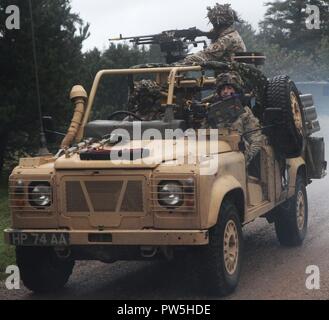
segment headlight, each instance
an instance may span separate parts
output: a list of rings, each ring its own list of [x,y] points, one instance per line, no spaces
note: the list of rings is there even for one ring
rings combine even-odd
[[[158,198],[160,205],[165,207],[172,208],[178,207],[182,205],[184,201],[183,188],[182,184],[178,182],[174,181],[164,181],[159,184],[158,189]]]
[[[35,207],[39,209],[45,208],[50,206],[52,201],[52,195],[51,197],[52,192],[50,184],[45,182],[46,183],[34,183],[30,184],[29,189],[29,201],[31,205],[31,206]]]

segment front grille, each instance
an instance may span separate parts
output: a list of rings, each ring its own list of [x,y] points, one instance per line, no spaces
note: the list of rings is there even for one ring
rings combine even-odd
[[[32,191],[35,186],[39,184],[41,185],[46,184],[51,186],[50,180],[38,180],[34,181],[22,179],[10,179],[8,188],[9,192],[9,206],[11,210],[15,212],[30,213],[49,213],[53,211],[53,193],[51,188],[50,194],[46,194],[52,199],[50,205],[46,206],[42,206],[32,205],[30,200],[32,195]],[[21,183],[18,185],[18,181]]]
[[[66,199],[67,211],[70,212],[89,212],[89,210],[88,205],[84,196],[82,188],[80,182],[76,181],[70,181],[66,183]]]
[[[118,202],[120,194],[122,190],[123,182],[121,181],[89,181],[85,183],[87,192],[90,199],[94,212],[112,212],[116,211],[117,202]]]
[[[129,178],[113,180],[85,180],[67,181],[65,182],[66,190],[66,212],[71,213],[83,213],[87,212],[104,213],[140,213],[144,212],[143,190],[144,184],[143,179],[138,179],[130,181]]]
[[[143,196],[141,188],[140,182],[135,181],[132,181],[128,182],[126,191],[125,196],[123,200],[121,209],[122,211],[131,212],[135,212],[135,211],[139,212],[143,211]]]

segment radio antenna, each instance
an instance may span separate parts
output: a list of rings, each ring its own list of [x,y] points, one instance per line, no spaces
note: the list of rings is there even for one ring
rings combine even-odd
[[[35,32],[34,28],[33,11],[32,4],[31,0],[28,0],[29,2],[30,17],[31,23],[31,29],[32,43],[33,51],[34,67],[36,86],[37,101],[39,117],[40,125],[40,148],[38,154],[39,156],[43,156],[51,154],[50,153],[47,147],[46,135],[45,134],[42,116],[41,99],[40,95],[39,76],[38,67],[37,56],[36,47]]]

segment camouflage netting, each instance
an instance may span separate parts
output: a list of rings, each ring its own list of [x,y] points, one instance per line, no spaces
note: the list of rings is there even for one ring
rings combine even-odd
[[[207,16],[214,27],[230,26],[234,24],[235,21],[239,21],[237,14],[231,7],[231,6],[232,5],[228,4],[221,5],[217,3],[216,4],[212,9],[211,7],[207,7],[208,12]]]
[[[161,105],[161,88],[155,81],[149,80],[143,80],[135,82],[134,89],[129,100],[129,107],[130,111],[142,113],[150,112],[156,107]]]

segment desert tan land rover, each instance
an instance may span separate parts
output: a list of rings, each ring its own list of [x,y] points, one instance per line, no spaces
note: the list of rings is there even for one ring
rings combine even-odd
[[[261,107],[260,120],[266,136],[259,156],[246,168],[243,137],[230,129],[193,131],[184,113],[188,108],[186,103],[196,97],[201,101],[215,89],[215,76],[208,75],[201,66],[181,67],[164,66],[101,71],[97,74],[89,98],[82,86],[75,86],[70,95],[75,108],[73,120],[58,154],[22,159],[10,176],[9,188],[12,226],[4,232],[7,244],[16,246],[17,262],[25,286],[36,292],[56,291],[66,284],[77,260],[97,260],[110,263],[121,260],[146,260],[162,258],[171,259],[189,250],[200,275],[204,278],[203,285],[213,292],[223,295],[233,292],[238,283],[243,255],[242,227],[260,217],[274,223],[278,239],[282,245],[291,246],[301,245],[306,235],[308,219],[306,186],[313,180],[325,177],[324,140],[311,135],[320,129],[311,95],[301,95],[288,77],[282,76],[269,80],[266,89],[266,102]],[[138,116],[125,111],[114,114],[107,120],[89,121],[100,81],[105,77],[125,76],[132,83],[136,77],[152,77],[162,88],[164,114],[162,120],[142,121]],[[127,116],[122,120],[112,120],[119,115]]]

